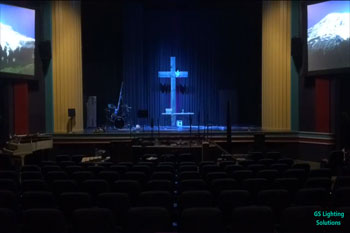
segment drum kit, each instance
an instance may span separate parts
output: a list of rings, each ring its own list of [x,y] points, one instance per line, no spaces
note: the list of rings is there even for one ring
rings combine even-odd
[[[106,110],[105,108],[107,125],[111,125],[112,124],[115,128],[120,129],[124,128],[127,119],[129,119],[129,115],[131,111],[132,107],[131,107],[126,104],[121,104],[122,100],[123,85],[122,81],[117,107],[113,104],[108,104]]]
[[[124,127],[131,111],[131,107],[130,107],[126,104],[122,104],[119,109],[119,111],[116,110],[118,109],[115,105],[111,104],[108,104],[107,108],[105,110],[106,114],[106,118],[108,125],[111,125],[112,124],[115,128],[120,129]]]

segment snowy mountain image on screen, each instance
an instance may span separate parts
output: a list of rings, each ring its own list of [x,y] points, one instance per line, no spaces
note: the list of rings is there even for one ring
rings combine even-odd
[[[333,49],[339,45],[345,40],[349,40],[350,34],[350,23],[349,25],[350,17],[350,13],[330,13],[312,27],[308,29],[308,43],[309,49],[322,49],[324,50]]]
[[[25,36],[15,31],[11,26],[4,24],[0,22],[0,44],[3,50],[8,51],[7,56],[10,50],[15,51],[18,47],[19,49],[23,47],[28,48],[33,48],[34,50],[35,39],[28,37]]]
[[[9,25],[0,22],[0,72],[12,73],[34,75],[34,57],[35,39],[26,36],[16,31]]]

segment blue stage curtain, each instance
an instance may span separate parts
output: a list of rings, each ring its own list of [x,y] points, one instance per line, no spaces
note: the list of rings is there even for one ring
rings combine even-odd
[[[200,114],[200,124],[226,125],[226,117],[227,101],[231,101],[232,111],[232,124],[260,125],[261,80],[260,76],[261,44],[261,32],[258,23],[249,21],[245,22],[237,16],[230,10],[223,10],[203,9],[199,10],[183,9],[145,9],[142,4],[133,2],[125,5],[123,11],[123,78],[125,86],[125,102],[132,107],[131,120],[133,124],[139,124],[148,123],[137,119],[137,111],[141,109],[149,110],[149,122],[152,117],[156,125],[159,119],[160,125],[170,125],[170,117],[161,115],[170,105],[170,85],[170,79],[158,79],[158,71],[170,71],[170,56],[176,56],[176,69],[183,71],[188,71],[189,78],[177,80],[177,112],[194,112],[193,124],[197,125],[198,114]],[[241,30],[248,32],[254,36],[244,36]],[[188,126],[188,120],[184,119],[184,124]],[[251,8],[256,12],[260,9]],[[237,23],[240,19],[242,24]]]

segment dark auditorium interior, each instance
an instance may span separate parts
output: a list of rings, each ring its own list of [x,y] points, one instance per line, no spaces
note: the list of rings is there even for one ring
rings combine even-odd
[[[116,232],[281,233],[350,233],[350,1],[304,0],[92,0],[10,0],[0,0],[0,233],[112,233]]]

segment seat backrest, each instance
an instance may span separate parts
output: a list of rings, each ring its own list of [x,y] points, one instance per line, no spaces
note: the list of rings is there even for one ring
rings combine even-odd
[[[55,208],[57,207],[56,202],[54,196],[51,192],[43,191],[29,191],[23,193],[21,199],[22,207],[23,209],[42,208]]]
[[[145,191],[147,192],[142,192],[139,194],[138,201],[139,206],[154,206],[166,208],[169,212],[172,211],[173,207],[174,199],[173,195],[170,192],[166,191]]]
[[[321,169],[316,169],[310,170],[309,177],[325,177],[330,178],[331,176],[331,170],[327,168],[319,168]]]
[[[206,182],[204,180],[200,179],[190,179],[186,180],[182,180],[179,185],[179,188],[180,192],[188,191],[193,190],[208,190],[208,186]]]
[[[151,179],[160,179],[164,180],[165,179],[171,181],[175,180],[174,179],[174,173],[170,172],[163,171],[161,172],[153,172],[152,177],[151,175]]]
[[[39,166],[35,165],[24,165],[23,167],[22,165],[21,172],[28,171],[35,171],[40,172],[41,170]]]
[[[211,190],[215,195],[219,195],[223,190],[232,190],[239,189],[239,184],[235,179],[231,178],[222,178],[220,179],[216,179],[212,180],[210,184]]]
[[[59,206],[62,211],[66,214],[71,214],[75,209],[84,208],[88,208],[92,206],[92,201],[91,197],[88,193],[82,192],[65,192],[60,194],[59,201]]]
[[[56,180],[52,182],[51,189],[55,195],[60,195],[61,193],[68,192],[74,192],[78,191],[78,186],[75,180]]]
[[[168,180],[149,180],[146,186],[147,190],[152,190],[157,191],[155,190],[162,191],[167,191],[172,192],[174,188],[172,182]]]
[[[41,179],[30,179],[26,180],[23,180],[21,184],[21,192],[32,191],[48,191],[48,187],[46,183],[46,182]]]
[[[212,207],[214,203],[213,202],[213,198],[212,194],[208,191],[186,191],[182,193],[181,193],[179,197],[179,208],[183,210],[183,209],[197,207]]]
[[[178,179],[182,180],[195,179],[200,179],[201,177],[198,171],[184,171],[180,173],[179,177],[181,177]]]

